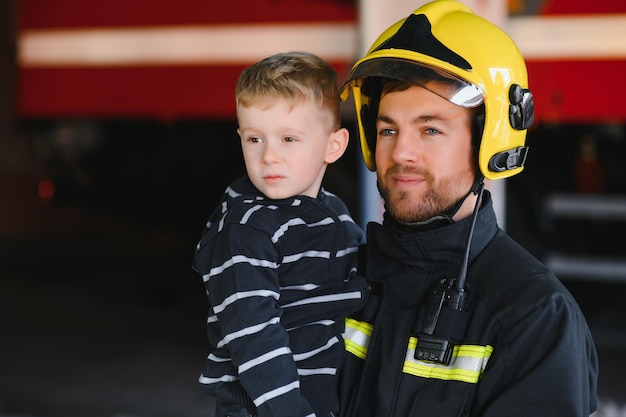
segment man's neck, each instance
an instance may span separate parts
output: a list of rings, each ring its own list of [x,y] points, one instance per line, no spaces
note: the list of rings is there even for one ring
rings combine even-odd
[[[471,216],[474,210],[477,199],[477,195],[475,193],[471,192],[465,199],[458,210],[451,219],[455,222],[457,222]]]

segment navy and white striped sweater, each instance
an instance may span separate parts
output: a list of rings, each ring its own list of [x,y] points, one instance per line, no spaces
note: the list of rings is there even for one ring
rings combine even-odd
[[[266,199],[251,183],[247,177],[243,177],[228,187],[219,205],[211,215],[196,250],[193,268],[202,275],[208,296],[210,309],[207,326],[210,349],[205,370],[199,378],[204,390],[215,397],[246,405],[252,413],[261,417],[287,417],[325,416],[338,411],[337,386],[338,369],[342,364],[344,352],[343,334],[345,316],[359,309],[366,302],[367,286],[363,279],[355,276],[358,246],[363,243],[364,234],[351,218],[345,205],[338,197],[322,189],[316,199],[304,196],[278,200]]]

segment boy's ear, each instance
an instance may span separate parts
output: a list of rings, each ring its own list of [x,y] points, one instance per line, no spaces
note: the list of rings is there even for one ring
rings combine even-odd
[[[339,129],[331,133],[328,146],[325,162],[329,164],[333,163],[339,159],[344,153],[347,148],[349,139],[349,131],[345,128],[339,128]]]

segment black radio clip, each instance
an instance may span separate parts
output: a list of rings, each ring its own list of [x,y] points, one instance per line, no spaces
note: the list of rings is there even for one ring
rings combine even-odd
[[[415,352],[415,359],[450,365],[454,348],[463,338],[469,317],[467,309],[467,299],[464,288],[455,288],[456,279],[442,279],[438,285],[432,290],[427,301],[426,310],[421,331],[416,332],[418,340]]]
[[[458,278],[442,278],[436,287],[431,290],[426,303],[423,321],[418,320],[416,332],[417,338],[417,344],[414,355],[415,359],[446,365],[449,365],[453,357],[454,347],[463,340],[469,319],[469,298],[465,291],[465,282],[469,261],[469,253],[475,222],[482,200],[484,185],[481,181],[477,192],[478,196],[470,224],[466,243],[464,256],[459,269]]]

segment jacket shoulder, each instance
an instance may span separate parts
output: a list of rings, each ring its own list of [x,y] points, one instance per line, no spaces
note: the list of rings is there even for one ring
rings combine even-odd
[[[472,274],[475,278],[470,281],[474,293],[495,313],[499,315],[501,320],[508,321],[525,316],[532,311],[552,303],[560,303],[576,305],[573,297],[552,271],[533,255],[503,231],[499,230],[493,239],[475,260],[471,268]]]

